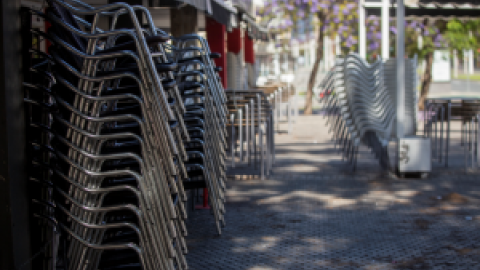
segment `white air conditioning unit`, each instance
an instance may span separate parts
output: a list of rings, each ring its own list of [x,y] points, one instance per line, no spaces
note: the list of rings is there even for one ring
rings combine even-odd
[[[431,142],[429,138],[427,138],[416,136],[409,136],[399,140],[398,147],[398,169],[400,174],[409,173],[429,173],[431,170]]]

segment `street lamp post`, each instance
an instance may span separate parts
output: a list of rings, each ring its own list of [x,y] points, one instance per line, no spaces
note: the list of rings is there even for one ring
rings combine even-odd
[[[397,0],[397,7],[396,11],[397,23],[396,55],[396,71],[397,96],[396,104],[397,108],[396,113],[397,113],[396,120],[397,120],[396,127],[396,135],[398,140],[404,137],[405,108],[405,21],[405,11],[404,4],[403,0]]]
[[[358,5],[359,11],[358,10],[359,16],[359,54],[361,58],[366,59],[366,27],[365,22],[366,24],[365,18],[366,14],[365,13],[365,2],[364,0],[360,0]]]
[[[389,57],[389,46],[390,48],[389,39],[389,12],[390,0],[382,0],[381,19],[381,34],[382,38],[381,43],[381,55],[383,60],[387,60]]]

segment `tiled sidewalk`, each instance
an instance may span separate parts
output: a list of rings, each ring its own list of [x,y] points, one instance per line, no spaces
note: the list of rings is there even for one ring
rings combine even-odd
[[[277,160],[273,174],[267,180],[232,180],[228,182],[226,225],[221,236],[216,235],[212,216],[203,210],[195,211],[189,219],[188,260],[191,269],[385,269],[480,269],[480,192],[478,175],[466,174],[457,169],[432,173],[428,179],[394,179],[379,173],[376,162],[367,151],[362,152],[358,171],[354,174],[346,167],[328,139],[322,118],[318,116],[301,116],[291,135],[277,135]]]

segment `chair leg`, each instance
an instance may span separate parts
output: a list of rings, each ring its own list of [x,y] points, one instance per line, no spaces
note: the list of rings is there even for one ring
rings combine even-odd
[[[238,124],[239,122],[239,160],[240,162],[243,161],[244,142],[243,139],[243,111],[240,109],[238,113],[239,115]]]
[[[443,146],[444,124],[444,110],[443,106],[439,109],[441,109],[440,122],[440,143],[439,156],[439,160],[440,164],[442,162],[443,152]]]
[[[235,125],[234,127],[235,120],[234,122],[235,115],[233,114],[231,114],[231,125],[232,123],[231,131],[231,143],[230,147],[231,155],[231,165],[233,169],[235,166]]]
[[[471,168],[474,169],[475,159],[475,146],[474,142],[476,137],[475,134],[476,130],[475,129],[475,122],[474,124],[475,119],[473,118],[472,117],[470,124],[471,136],[470,134],[471,146],[470,150],[471,152]]]
[[[264,180],[265,174],[265,165],[264,148],[264,144],[263,140],[264,134],[263,130],[263,126],[262,122],[259,126],[259,136],[260,152],[261,150],[260,157],[260,166],[261,174],[261,180]]]
[[[445,167],[448,167],[449,153],[450,140],[450,136],[451,122],[450,124],[451,118],[451,104],[452,103],[448,102],[447,113],[448,118],[447,121],[447,125],[446,144],[446,148],[445,163]]]
[[[353,156],[354,160],[353,170],[355,173],[357,166],[357,160],[358,150],[359,146],[355,146],[354,154],[354,158]]]
[[[468,155],[467,150],[468,152],[468,145],[464,145],[464,157],[465,167],[465,171],[468,171]],[[464,121],[462,121],[462,129],[465,130],[466,126],[465,128],[466,122]],[[466,143],[465,140],[464,142]]]

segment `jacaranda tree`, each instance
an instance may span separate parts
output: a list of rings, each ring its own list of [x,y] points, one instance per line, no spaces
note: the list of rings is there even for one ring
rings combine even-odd
[[[323,41],[325,36],[329,36],[333,39],[338,35],[340,38],[341,52],[346,52],[355,51],[358,42],[356,33],[358,28],[358,0],[266,0],[264,6],[258,11],[263,20],[279,19],[283,21],[277,25],[285,31],[291,31],[298,21],[313,13],[316,18],[317,39],[316,46],[316,57],[311,72],[308,83],[306,99],[306,104],[304,110],[304,114],[312,114],[312,108],[313,89],[315,85],[316,78],[323,55]]]
[[[440,21],[430,22],[426,20],[417,21],[416,19],[411,21],[405,21],[405,48],[406,56],[411,57],[417,56],[420,62],[423,58],[425,62],[425,69],[421,77],[419,107],[423,110],[423,105],[426,97],[427,97],[432,79],[432,74],[433,54],[434,50],[448,47],[448,42],[444,35],[447,30],[445,21]],[[376,16],[369,16],[367,19],[367,42],[368,40],[367,50],[370,56],[380,55],[381,30],[380,25],[380,18]],[[395,57],[395,48],[397,31],[395,26],[396,22],[392,19],[389,24],[394,25],[389,28],[391,33],[390,38],[390,57]]]

